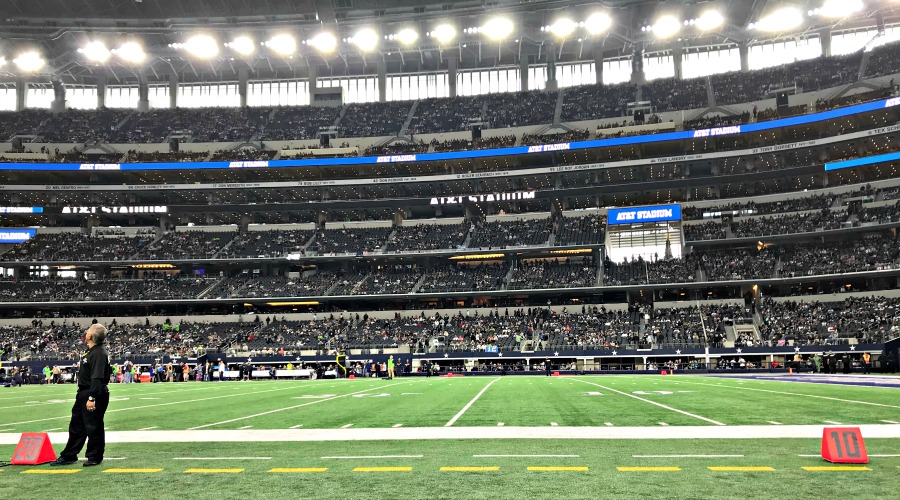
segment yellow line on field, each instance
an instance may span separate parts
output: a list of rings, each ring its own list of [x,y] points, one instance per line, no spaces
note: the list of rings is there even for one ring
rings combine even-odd
[[[490,471],[499,471],[499,466],[479,467],[450,467],[446,466],[444,467],[440,467],[440,471],[449,472],[467,472]]]
[[[274,473],[305,473],[324,472],[328,470],[328,468],[273,468],[267,472]]]
[[[192,468],[184,471],[184,473],[240,473],[245,470],[241,468],[228,468],[218,469],[196,468]]]
[[[707,468],[712,471],[772,471],[776,470],[772,467],[766,466],[711,466]]]
[[[862,466],[805,466],[801,468],[807,471],[871,471],[872,469],[868,467]]]
[[[49,470],[34,469],[30,470],[22,471],[21,474],[73,474],[81,471],[77,469]]]
[[[621,472],[662,472],[681,471],[681,468],[676,466],[665,466],[661,467],[617,467],[617,470]]]
[[[587,471],[590,469],[586,466],[530,466],[526,468],[529,471]]]
[[[412,471],[412,467],[358,467],[353,469],[354,472],[408,472]]]
[[[111,468],[101,471],[104,473],[156,473],[164,470],[161,468]]]

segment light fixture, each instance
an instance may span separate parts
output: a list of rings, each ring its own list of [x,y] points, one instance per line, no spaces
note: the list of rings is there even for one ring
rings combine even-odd
[[[589,16],[584,22],[584,26],[587,32],[591,34],[598,34],[606,32],[611,27],[612,21],[611,17],[606,12],[598,12]]]
[[[334,51],[337,46],[337,40],[335,36],[328,32],[320,32],[312,38],[303,42],[306,44],[315,48],[322,53],[329,53]]]
[[[557,20],[551,25],[545,28],[546,30],[558,37],[564,38],[573,33],[578,26],[571,18],[564,17]]]
[[[682,24],[674,15],[662,15],[653,25],[651,30],[659,38],[668,38],[675,35],[680,31]]]
[[[750,24],[749,28],[762,31],[781,32],[789,30],[800,26],[803,22],[803,14],[797,7],[783,7],[770,13],[756,22]]]
[[[1,67],[5,66],[7,62],[5,58],[6,57],[0,57],[0,67]]]
[[[414,30],[410,28],[404,28],[394,35],[393,39],[400,41],[403,45],[410,45],[415,42],[418,38],[418,33]]]
[[[484,25],[476,30],[480,32],[491,39],[497,40],[501,40],[509,36],[513,31],[513,24],[510,19],[503,17],[496,17],[488,20]]]
[[[113,49],[112,52],[118,56],[118,57],[126,62],[133,63],[141,63],[146,59],[146,55],[141,45],[136,42],[126,42],[117,49]]]
[[[724,18],[720,12],[716,10],[707,10],[698,18],[692,22],[700,30],[704,32],[708,32],[720,27],[724,24]]]
[[[296,50],[296,40],[291,34],[279,34],[274,36],[269,40],[262,44],[266,46],[275,52],[281,55],[288,55],[293,54]]]
[[[231,42],[224,45],[230,48],[236,52],[242,55],[248,55],[252,54],[255,50],[255,44],[253,40],[248,36],[238,36]]]
[[[38,52],[34,51],[28,51],[20,54],[13,62],[22,72],[35,72],[43,68],[46,62]]]
[[[364,27],[359,30],[351,37],[346,40],[348,42],[353,44],[363,52],[369,52],[375,50],[378,44],[378,35],[372,28]]]
[[[864,7],[862,0],[825,0],[822,7],[812,10],[807,13],[811,16],[819,16],[829,18],[842,18],[861,11]]]
[[[84,47],[78,49],[78,52],[84,55],[88,60],[96,62],[103,63],[107,61],[111,54],[109,50],[103,42],[97,41],[87,43]]]
[[[218,43],[211,36],[200,34],[189,38],[185,43],[180,45],[190,53],[195,56],[204,59],[208,59],[216,56],[219,51]]]
[[[456,28],[449,24],[441,24],[436,26],[434,30],[427,35],[436,39],[439,43],[443,44],[448,43],[455,39],[456,35]]]

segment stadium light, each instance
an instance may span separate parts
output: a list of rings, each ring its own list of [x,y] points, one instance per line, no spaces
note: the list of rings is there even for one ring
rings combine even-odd
[[[410,45],[415,42],[418,38],[418,33],[414,30],[410,28],[404,28],[397,33],[393,35],[393,39],[399,41],[405,45]]]
[[[668,38],[675,35],[680,31],[682,23],[674,16],[666,14],[662,16],[655,22],[650,30],[659,38]]]
[[[436,26],[434,30],[427,35],[434,38],[441,44],[445,44],[450,42],[455,39],[457,33],[455,27],[449,24],[443,24]]]
[[[824,4],[819,8],[808,11],[808,15],[813,16],[819,16],[829,18],[842,18],[861,11],[864,7],[863,0],[825,0]]]
[[[514,27],[512,22],[510,19],[503,17],[496,17],[489,20],[477,30],[489,38],[495,40],[502,40],[509,36],[513,31]]]
[[[691,22],[700,30],[704,32],[715,30],[724,24],[724,17],[718,10],[707,10],[698,18]]]
[[[269,40],[262,44],[275,52],[281,55],[292,55],[296,50],[296,40],[292,35],[286,34],[279,34],[274,36]]]
[[[7,62],[5,58],[6,57],[0,57],[0,67],[1,67],[5,66]]]
[[[579,25],[571,19],[566,17],[564,17],[557,20],[552,24],[542,29],[551,33],[560,38],[564,38],[572,34]]]
[[[203,59],[208,59],[216,56],[219,51],[218,43],[210,35],[196,35],[190,38],[184,44],[172,44],[181,46],[177,48],[183,48],[193,55]]]
[[[598,12],[589,16],[584,22],[584,26],[587,32],[591,34],[600,34],[608,31],[612,23],[611,17],[606,12]]]
[[[26,51],[28,52],[21,53],[13,62],[21,71],[30,73],[35,72],[43,68],[46,63],[45,59],[36,51]]]
[[[87,43],[84,47],[78,49],[78,52],[84,55],[88,60],[100,63],[105,63],[110,58],[111,54],[109,50],[103,42],[97,41]]]
[[[345,41],[353,44],[363,52],[370,52],[376,49],[378,45],[378,36],[374,29],[366,27],[357,31],[353,36],[346,39]]]
[[[762,31],[779,32],[790,30],[799,26],[803,23],[803,14],[797,7],[783,7],[762,18],[755,23],[749,24],[749,29],[753,29]]]
[[[335,36],[328,32],[322,32],[317,34],[312,38],[303,42],[323,53],[331,53],[337,48],[337,40]]]
[[[126,42],[117,49],[113,49],[112,53],[116,54],[119,58],[129,63],[141,63],[146,59],[146,55],[142,47],[136,42]]]
[[[236,52],[242,55],[248,55],[252,54],[255,50],[255,46],[254,42],[250,37],[246,36],[240,36],[235,38],[232,42],[226,43],[225,42],[225,46],[230,48]]]

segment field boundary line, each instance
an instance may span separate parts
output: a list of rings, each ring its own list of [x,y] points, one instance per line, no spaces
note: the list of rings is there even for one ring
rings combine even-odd
[[[496,378],[491,381],[471,400],[455,415],[443,427],[451,427],[483,394],[492,384],[501,379],[500,378]]]
[[[763,392],[786,395],[815,398],[841,402],[861,404],[875,406],[900,409],[900,406],[887,404],[862,401],[816,395],[772,390],[747,387],[723,386],[681,379],[682,383],[722,388],[723,387],[738,390],[742,390]]]
[[[106,443],[163,443],[230,442],[265,443],[270,442],[314,442],[431,440],[516,439],[604,439],[627,440],[682,439],[779,439],[784,438],[821,439],[823,425],[784,425],[728,426],[688,425],[687,426],[599,427],[481,427],[422,427],[327,429],[267,429],[231,430],[217,429],[197,430],[115,431],[106,433]],[[866,439],[885,438],[900,439],[900,426],[887,424],[861,424],[860,429]],[[17,445],[20,433],[0,433],[0,445]],[[68,437],[67,431],[49,434],[52,442],[64,442]]]
[[[726,424],[698,415],[674,408],[673,407],[637,396],[591,382],[575,378],[573,380],[594,386],[629,397],[672,411],[678,413],[704,421],[719,426],[725,426]]]
[[[377,390],[384,390],[384,386],[379,386],[368,389],[335,396],[329,398],[314,400],[309,402],[282,408],[267,411],[251,415],[230,419],[224,421],[197,426],[189,428],[188,430],[198,430],[210,427],[234,422],[271,414],[298,408],[329,401],[345,397]],[[410,382],[398,382],[391,386],[406,384]]]

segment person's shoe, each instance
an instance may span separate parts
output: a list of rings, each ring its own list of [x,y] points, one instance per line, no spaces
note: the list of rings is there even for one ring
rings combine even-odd
[[[88,459],[82,463],[83,467],[90,467],[99,465],[102,463],[102,459],[100,460]]]
[[[73,464],[78,461],[76,460],[78,459],[65,459],[64,457],[60,456],[54,461],[49,464],[52,466],[64,466]]]

